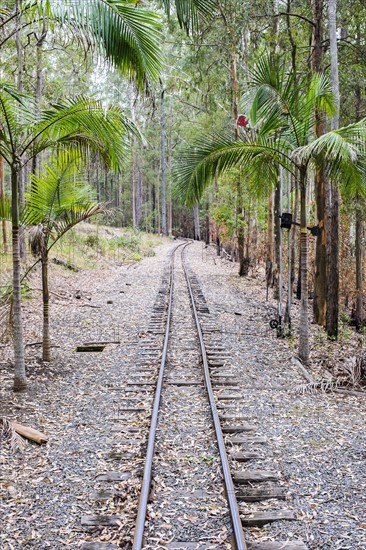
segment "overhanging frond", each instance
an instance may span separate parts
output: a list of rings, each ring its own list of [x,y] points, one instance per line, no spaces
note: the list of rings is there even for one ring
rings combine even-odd
[[[125,74],[133,78],[139,87],[143,88],[146,80],[157,81],[161,64],[160,46],[161,42],[161,26],[159,18],[156,14],[139,6],[135,1],[101,0],[27,0],[22,2],[22,13],[26,15],[30,21],[45,18],[56,21],[62,26],[68,25],[74,27],[104,53],[108,61],[118,68]]]
[[[212,182],[216,172],[220,175],[234,167],[238,167],[247,171],[249,176],[257,168],[263,166],[263,161],[274,167],[281,164],[287,169],[291,171],[291,162],[288,156],[282,151],[286,150],[283,142],[279,136],[258,136],[254,133],[236,141],[233,137],[225,137],[216,135],[203,138],[182,154],[179,162],[174,171],[177,192],[183,197],[187,205],[192,206],[199,201],[206,187]]]
[[[207,20],[212,16],[216,8],[215,0],[175,0],[174,5],[178,21],[181,27],[184,28],[187,33],[197,28],[200,16]],[[173,1],[169,0],[162,0],[162,3],[168,16],[170,15]]]

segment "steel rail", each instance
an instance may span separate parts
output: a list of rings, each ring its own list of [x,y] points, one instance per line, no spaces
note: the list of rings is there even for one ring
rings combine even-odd
[[[166,361],[170,330],[173,298],[174,280],[174,260],[176,250],[182,245],[186,246],[191,243],[181,243],[175,247],[172,253],[172,258],[170,270],[170,286],[167,319],[162,356],[154,400],[153,410],[151,418],[146,457],[140,495],[133,544],[133,550],[141,550],[143,543],[143,539],[146,517],[147,505],[150,492],[152,472],[152,464],[154,455],[156,432],[161,396]]]
[[[198,335],[200,343],[205,381],[207,391],[219,450],[227,495],[233,527],[236,546],[238,550],[247,550],[247,546],[245,541],[243,529],[240,517],[239,510],[227,455],[217,409],[215,403],[210,377],[206,351],[201,328],[196,307],[191,284],[186,265],[185,251],[183,248],[182,259],[183,267],[188,287]]]

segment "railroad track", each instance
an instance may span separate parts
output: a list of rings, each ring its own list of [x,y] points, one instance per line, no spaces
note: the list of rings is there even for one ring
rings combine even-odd
[[[286,498],[282,488],[274,483],[279,480],[277,473],[246,468],[240,469],[240,465],[262,457],[256,447],[265,441],[253,426],[244,421],[239,412],[241,396],[239,384],[229,370],[227,353],[215,320],[208,307],[197,278],[190,268],[187,258],[188,241],[179,244],[170,254],[153,309],[148,330],[140,345],[138,366],[131,376],[122,408],[128,420],[142,417],[149,425],[149,432],[145,431],[145,441],[136,440],[136,434],[142,431],[136,424],[120,428],[133,448],[141,443],[145,451],[144,464],[132,545],[133,550],[160,548],[192,550],[235,548],[239,550],[307,550],[303,542],[246,542],[244,528],[259,527],[274,521],[289,521],[297,519],[292,511],[277,508],[269,512],[248,513],[243,503]],[[118,527],[121,523],[121,517],[100,515],[82,517],[82,526],[92,528]],[[124,543],[87,542],[81,547],[85,550],[109,550],[129,547]],[[125,471],[108,472],[98,480],[107,483],[128,480],[130,473]],[[101,489],[101,501],[118,496],[114,490]]]

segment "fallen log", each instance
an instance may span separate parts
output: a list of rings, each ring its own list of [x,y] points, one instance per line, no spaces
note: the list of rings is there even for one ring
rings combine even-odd
[[[10,421],[10,424],[18,434],[30,440],[39,444],[44,444],[48,442],[48,437],[44,434],[32,428],[24,426],[14,421]]]

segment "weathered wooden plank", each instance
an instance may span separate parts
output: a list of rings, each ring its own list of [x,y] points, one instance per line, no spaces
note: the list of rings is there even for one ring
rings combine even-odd
[[[97,542],[85,542],[81,547],[82,550],[118,550],[120,547],[111,543]]]
[[[254,512],[249,514],[241,518],[243,525],[249,527],[260,527],[272,522],[281,521],[294,521],[297,519],[295,513],[290,510],[276,510],[278,511]]]
[[[121,492],[115,491],[113,490],[103,489],[101,490],[92,492],[90,495],[90,499],[96,501],[107,501],[115,496],[121,496],[124,494]]]
[[[237,500],[247,502],[259,502],[265,500],[273,499],[286,500],[286,493],[283,488],[272,485],[265,487],[249,487],[241,488],[237,493]]]
[[[169,380],[168,383],[169,385],[180,386],[203,386],[203,382],[196,381],[192,380],[193,381],[187,380],[182,380]]]
[[[101,352],[104,350],[105,346],[106,345],[81,345],[76,347],[76,352]]]
[[[113,426],[111,429],[112,432],[122,432],[133,433],[137,433],[142,429],[137,427],[131,426]]]
[[[247,541],[247,546],[248,550],[308,550],[308,548],[303,542],[299,541],[295,541],[291,542],[287,541],[269,542],[271,541],[263,542],[253,542]]]
[[[234,433],[249,432],[254,430],[255,428],[252,426],[246,423],[242,423],[239,425],[240,424],[234,425],[223,425],[222,428],[222,432],[225,433]]]
[[[223,393],[219,395],[218,394],[217,399],[222,400],[242,400],[243,398],[244,397],[240,394],[225,394]]]
[[[122,518],[119,516],[114,516],[97,515],[93,516],[81,516],[81,525],[87,527],[103,526],[110,527],[117,527]]]
[[[245,470],[243,471],[237,471],[233,473],[233,478],[236,483],[244,483],[254,482],[275,481],[279,479],[279,475],[275,472],[268,471],[262,470]]]
[[[128,479],[132,476],[130,472],[119,472],[113,471],[111,472],[105,472],[107,473],[97,475],[96,478],[97,481],[109,481],[107,482],[123,481]]]
[[[238,462],[246,462],[252,460],[258,459],[262,459],[263,457],[260,453],[248,451],[246,452],[239,452],[233,453],[230,455],[232,459],[237,461]]]
[[[238,435],[229,439],[230,442],[234,444],[263,444],[267,443],[267,441],[266,437],[258,436],[252,436]]]
[[[164,545],[164,548],[168,550],[210,550],[214,547],[213,546],[212,544],[205,544],[201,542],[182,542],[176,541],[178,542],[173,542],[169,543],[166,545]],[[224,548],[220,546],[215,545],[214,548],[216,550],[224,550]]]

